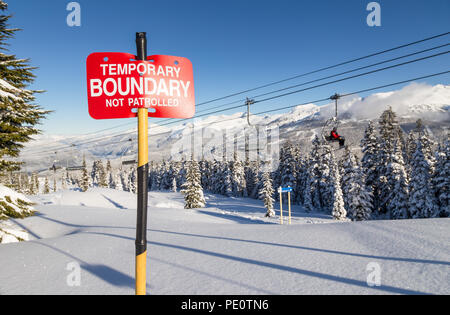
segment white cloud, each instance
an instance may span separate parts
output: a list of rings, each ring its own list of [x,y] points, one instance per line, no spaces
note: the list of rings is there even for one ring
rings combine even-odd
[[[351,113],[351,116],[357,119],[373,119],[379,117],[382,112],[391,106],[398,116],[407,117],[419,117],[437,120],[442,120],[449,119],[450,97],[450,86],[441,84],[433,86],[421,83],[413,83],[397,91],[373,94],[365,98],[355,97],[346,100],[344,99],[340,100],[340,104],[339,109],[341,114],[345,112]]]

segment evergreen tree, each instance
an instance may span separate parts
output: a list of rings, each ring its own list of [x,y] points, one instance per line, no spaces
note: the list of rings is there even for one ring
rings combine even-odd
[[[307,163],[298,153],[296,160],[297,169],[296,174],[297,174],[295,192],[296,190],[296,197],[295,202],[299,204],[304,205],[305,200],[304,199],[304,192],[306,188],[307,183],[306,185],[308,175],[307,168]]]
[[[322,153],[320,165],[319,167],[320,175],[319,189],[320,193],[320,204],[322,205],[322,209],[329,213],[333,213],[334,203],[334,192],[336,184],[335,185],[337,166],[333,152],[328,144],[324,144],[322,147]]]
[[[137,171],[136,167],[132,166],[131,171],[128,176],[128,182],[127,186],[129,189],[129,191],[135,194],[137,193]]]
[[[48,179],[48,177],[45,177],[44,188],[43,194],[44,192],[44,194],[48,194],[50,193],[50,189]]]
[[[433,184],[434,192],[439,208],[439,216],[444,217],[450,217],[450,191],[449,193],[450,185],[450,142],[448,139],[444,144],[440,146],[436,154],[436,165],[435,170],[433,176]]]
[[[347,212],[345,208],[342,190],[341,187],[341,178],[337,163],[335,159],[334,154],[330,147],[325,144],[324,149],[325,153],[322,162],[323,165],[327,165],[328,170],[323,173],[323,178],[326,178],[328,182],[328,185],[324,186],[321,191],[324,204],[328,206],[331,210],[331,214],[335,220],[343,220],[346,218]]]
[[[361,141],[362,152],[363,154],[361,161],[361,166],[363,174],[365,174],[365,186],[369,189],[372,194],[373,198],[373,205],[374,209],[377,209],[380,202],[378,197],[379,187],[379,173],[378,175],[379,167],[378,169],[380,152],[379,141],[377,138],[373,122],[371,120],[364,133],[364,137]]]
[[[81,187],[82,192],[86,192],[88,190],[89,186],[89,177],[87,168],[86,161],[85,157],[83,155],[82,172],[82,176],[80,184],[80,189]]]
[[[100,161],[95,160],[93,163],[91,171],[91,182],[94,187],[98,185],[99,179],[99,175],[98,162]]]
[[[149,176],[149,180],[150,184],[149,185],[151,190],[154,191],[159,190],[160,188],[160,179],[158,166],[157,164],[152,162]]]
[[[383,151],[389,156],[394,150],[394,146],[401,144],[399,141],[402,136],[402,132],[398,122],[396,114],[393,111],[391,107],[384,111],[380,117],[379,121],[381,141],[381,146]]]
[[[321,163],[320,141],[316,134],[315,140],[313,140],[311,152],[310,151],[308,162],[307,176],[306,187],[304,193],[304,199],[306,200],[310,200],[311,204],[309,201],[305,201],[306,208],[310,210],[322,208],[321,193],[321,180],[322,176],[320,167]]]
[[[279,178],[279,186],[284,187],[291,187],[295,189],[297,184],[296,181],[297,177],[296,166],[295,153],[294,148],[291,142],[287,140],[283,145],[280,151],[280,155],[279,172],[278,170]],[[294,190],[291,194],[292,200],[296,200],[296,193]]]
[[[409,196],[409,210],[411,218],[428,218],[438,216],[438,211],[434,197],[434,193],[431,186],[431,168],[430,161],[425,156],[424,150],[421,139],[419,139],[416,144],[416,151],[413,155],[411,163],[410,193]],[[421,136],[425,138],[425,135]]]
[[[406,144],[406,156],[405,163],[409,166],[412,160],[412,157],[416,150],[416,140],[417,142],[415,135],[413,131],[408,132],[408,136]]]
[[[23,187],[22,180],[20,174],[18,172],[14,174],[12,184],[12,188],[17,191],[20,192],[22,191]]]
[[[239,197],[246,197],[248,196],[246,188],[245,175],[244,168],[241,161],[240,161],[238,157],[237,152],[235,152],[233,161],[230,163],[231,167],[231,173],[232,191],[234,196]]]
[[[184,195],[185,203],[185,209],[200,208],[204,207],[206,202],[205,201],[203,191],[201,184],[201,176],[198,163],[192,158],[188,166],[186,177],[186,181],[183,185],[183,190],[181,191]]]
[[[204,159],[203,159],[199,162],[199,166],[201,177],[201,184],[203,189],[205,190],[209,190],[210,184],[210,176],[211,178],[209,162]]]
[[[436,161],[435,156],[434,148],[436,145],[435,141],[433,141],[429,135],[429,134],[424,126],[421,133],[420,131],[418,138],[418,141],[420,141],[422,149],[421,149],[424,156],[424,157],[429,165],[430,169],[430,173],[433,173],[434,171]],[[416,147],[417,149],[417,144]]]
[[[187,161],[183,158],[178,167],[179,171],[177,177],[177,187],[179,188],[183,187],[182,186],[186,181],[186,175],[187,171],[186,166],[187,168],[186,162]]]
[[[159,171],[160,177],[159,175],[160,181],[160,186],[159,184],[160,190],[170,190],[172,186],[172,180],[171,175],[169,171],[170,170],[170,166],[168,162],[164,160],[163,161],[159,169]]]
[[[20,173],[21,183],[21,190],[18,192],[25,194],[29,194],[29,179],[26,173]]]
[[[388,163],[386,167],[386,176],[385,174],[386,185],[384,185],[384,196],[386,196],[383,202],[384,208],[385,206],[387,218],[398,219],[403,219],[408,218],[408,184],[409,186],[405,165],[402,153],[401,144],[399,141],[393,144],[393,150],[391,154],[388,158]]]
[[[127,170],[125,169],[121,169],[123,170],[119,173],[120,177],[120,181],[123,191],[125,191],[129,192],[130,190],[128,176],[129,178],[129,174]]]
[[[223,194],[222,189],[222,170],[223,168],[221,162],[217,160],[214,160],[212,164],[212,172],[210,180],[210,188],[209,188],[212,193],[219,194]]]
[[[230,163],[225,161],[222,165],[222,170],[221,172],[223,177],[222,178],[221,186],[220,190],[222,195],[229,197],[233,196],[233,189],[232,174],[231,170]]]
[[[109,174],[112,172],[112,168],[110,160],[107,160],[106,167],[106,172],[109,178]]]
[[[113,173],[111,169],[108,173],[108,188],[115,189],[117,189],[117,186],[116,177]]]
[[[274,207],[273,206],[274,200],[273,198],[274,192],[272,180],[269,172],[264,172],[263,175],[262,179],[263,185],[260,191],[259,192],[260,200],[261,198],[264,202],[265,207],[267,210],[265,217],[274,217],[275,215]]]
[[[31,195],[33,195],[37,194],[36,188],[35,185],[34,174],[33,172],[29,181],[29,189],[28,193]]]
[[[257,163],[251,163],[247,157],[245,162],[244,165],[244,178],[246,185],[246,189],[248,197],[252,198],[256,198],[257,196],[255,193],[255,187],[257,184],[257,174],[255,170],[256,166]]]
[[[342,168],[342,190],[344,198],[344,204],[350,218],[357,221],[368,220],[372,211],[372,196],[370,190],[366,187],[363,172],[355,155],[346,147],[343,159]]]
[[[108,187],[108,181],[107,172],[106,172],[102,162],[100,159],[99,161],[97,161],[98,180],[98,186],[103,188]]]
[[[391,107],[389,109],[384,111],[380,117],[379,121],[380,131],[380,148],[379,153],[376,157],[378,161],[377,166],[377,170],[378,182],[375,196],[377,200],[376,205],[380,214],[388,214],[389,217],[388,201],[392,207],[393,203],[391,199],[392,191],[397,184],[403,187],[403,185],[407,184],[407,175],[404,162],[401,138],[402,132],[398,123],[397,118]],[[401,194],[400,198],[408,197]],[[397,187],[399,189],[403,191],[403,188]],[[403,206],[403,201],[399,201]],[[391,167],[389,171],[387,167]]]
[[[263,188],[264,184],[263,180],[264,172],[269,172],[270,174],[270,170],[272,166],[272,162],[270,161],[262,161],[264,162],[258,161],[257,184],[257,186],[255,187],[257,199],[261,200],[261,198],[259,195],[259,191]],[[272,186],[275,187],[273,182],[273,178],[271,178],[272,180]]]
[[[35,194],[39,194],[40,192],[40,187],[38,178],[37,173],[33,173],[32,176],[33,185],[35,193]]]
[[[249,191],[249,195],[250,197],[255,199],[259,199],[259,192],[260,190],[263,186],[263,174],[260,169],[260,163],[261,162],[257,161],[250,165],[253,165],[252,170],[253,175],[250,176],[254,179],[252,179],[251,186],[253,187],[251,191]],[[247,184],[248,186],[248,181]]]
[[[312,177],[308,170],[306,174],[307,175],[306,179],[305,186],[303,193],[303,206],[306,212],[310,212],[314,210],[314,208],[312,200],[312,191],[311,187]]]
[[[125,190],[124,188],[122,174],[122,168],[120,168],[117,172],[113,173],[115,172],[111,173],[114,174],[114,179],[115,189],[120,191],[124,191]]]
[[[113,173],[113,171],[110,160],[107,160],[105,172],[106,186],[104,187],[112,188],[111,185],[115,187],[113,188],[114,190],[117,185],[115,182],[115,177]]]
[[[335,161],[333,166],[332,164],[332,178],[331,176],[333,190],[332,195],[332,205],[331,214],[335,220],[345,220],[347,213],[344,203],[343,196],[340,184],[340,180],[341,180],[338,168]]]
[[[0,14],[0,124],[0,173],[4,173],[10,171],[20,169],[21,162],[17,162],[3,159],[6,157],[18,157],[21,148],[23,148],[23,144],[31,140],[31,136],[39,133],[39,130],[35,127],[50,111],[44,111],[40,106],[34,104],[37,91],[26,89],[34,80],[35,76],[33,73],[34,68],[29,65],[29,59],[17,59],[15,55],[5,53],[6,49],[8,45],[7,40],[11,39],[19,29],[7,26],[11,15]],[[7,8],[7,4],[0,0],[0,11],[4,12]]]

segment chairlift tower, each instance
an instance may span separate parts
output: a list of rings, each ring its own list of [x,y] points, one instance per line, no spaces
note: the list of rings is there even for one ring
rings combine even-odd
[[[250,105],[255,104],[255,100],[253,99],[249,99],[247,96],[246,100],[245,105],[247,105],[247,121],[249,126],[253,126],[252,125],[250,122]]]
[[[341,97],[342,96],[336,93],[330,97],[330,99],[335,101],[335,116],[337,120],[338,114],[338,101]]]

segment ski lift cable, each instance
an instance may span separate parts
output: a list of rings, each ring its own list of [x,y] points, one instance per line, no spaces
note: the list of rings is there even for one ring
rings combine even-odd
[[[450,70],[445,71],[437,73],[423,76],[405,80],[392,83],[384,85],[382,85],[353,92],[344,94],[341,94],[340,97],[345,97],[362,93],[368,92],[393,86],[411,82],[428,78],[442,75],[449,74]],[[310,102],[302,104],[288,106],[270,110],[259,112],[254,114],[257,115],[264,114],[273,112],[292,108],[302,105],[306,105],[315,102]],[[330,97],[323,99],[321,101],[330,100]]]
[[[278,95],[260,100],[252,100],[252,104],[255,104],[282,97],[302,92],[324,86],[336,83],[363,76],[379,72],[398,67],[432,58],[444,55],[450,53],[450,51],[445,51],[436,54],[423,57],[405,62],[377,69],[370,71],[347,77],[327,82],[321,84],[290,92]],[[231,107],[221,110],[210,112],[200,115],[195,116],[195,118],[199,118],[205,116],[222,112],[246,106],[248,106],[247,103]],[[160,126],[164,126],[177,122],[185,121],[190,119],[179,119],[181,120],[158,125]]]
[[[372,91],[397,85],[411,82],[424,79],[433,77],[443,75],[450,73],[450,69],[446,71],[432,74],[413,78],[383,85],[378,86],[364,89],[353,92],[340,95],[340,97],[344,97]],[[253,115],[260,115],[282,110],[294,108],[296,107],[313,103],[319,103],[328,101],[332,98],[328,97],[326,98],[320,99],[307,102],[300,104],[292,105],[259,112]],[[209,125],[216,123],[220,123],[237,119],[241,119],[243,117],[235,117],[228,119],[215,121],[210,123]],[[123,143],[123,141],[118,141],[116,142],[107,144],[104,146],[118,143]],[[157,134],[153,134],[153,136],[163,135],[167,133],[167,132]],[[48,153],[48,151],[39,152],[34,154],[41,154]],[[91,141],[88,143],[96,142],[99,140]]]
[[[446,36],[450,34],[450,32],[447,32],[436,35],[412,42],[391,48],[380,51],[346,61],[340,63],[325,67],[320,68],[316,70],[308,72],[266,84],[249,89],[234,93],[221,97],[210,100],[196,104],[197,107],[228,98],[239,95],[254,91],[260,89],[274,85],[292,80],[298,78],[335,68],[341,66],[373,57],[404,48],[415,45],[435,39]],[[111,130],[126,126],[132,124],[130,123],[123,124],[107,128],[84,134],[82,135],[89,135]]]
[[[409,64],[444,55],[449,53],[450,51],[445,51],[436,54],[423,57],[401,63],[377,69],[370,71],[347,77],[332,81],[327,82],[317,85],[298,90],[293,91],[286,93],[270,97],[265,99],[253,101],[253,105],[254,104],[286,96],[312,89],[347,80],[363,76],[382,71]],[[195,116],[195,118],[203,117],[209,115],[242,107],[248,105],[246,104],[231,107],[221,110],[210,112],[200,115]],[[187,119],[181,119],[176,121],[172,121],[164,124],[160,124],[159,126],[163,126],[178,122],[188,120],[192,118]],[[125,135],[135,131],[124,133],[120,133],[117,135],[106,137],[108,138]],[[85,142],[90,144],[91,141]],[[54,150],[60,147],[53,149]],[[94,141],[98,140],[93,140]]]
[[[354,72],[372,67],[394,61],[409,57],[441,48],[445,47],[450,45],[450,43],[445,43],[447,44],[440,45],[408,54],[393,58],[379,62],[365,66],[360,67],[350,70],[331,75],[317,79],[305,82],[287,87],[264,93],[250,97],[253,99],[260,97],[265,96],[282,91],[309,84],[342,75]],[[247,97],[246,99],[241,99],[228,103],[220,105],[210,108],[198,111],[196,113],[203,113],[203,112],[243,102],[247,101]],[[164,123],[168,121],[173,121],[173,119],[167,119],[160,121]],[[431,56],[429,57],[425,57],[424,59],[430,58],[435,56]],[[424,60],[420,59],[416,61]],[[415,63],[415,60],[411,61]],[[205,103],[200,103],[201,105]],[[199,105],[195,105],[198,107]]]
[[[285,93],[267,98],[260,100],[256,100],[255,103],[258,103],[278,98],[294,94],[315,88],[320,87],[331,84],[340,82],[359,77],[379,72],[405,65],[424,60],[444,55],[450,53],[450,51],[445,51],[436,54],[423,57],[405,62],[398,64],[396,64],[382,68],[377,69],[347,77],[331,81],[326,82],[315,86],[306,88]]]
[[[309,87],[299,90],[293,91],[261,100],[255,100],[251,103],[254,104],[259,103],[278,98],[297,93],[328,85],[367,75],[383,71],[405,65],[436,57],[444,55],[450,53],[450,51],[446,51],[435,54],[423,57],[405,62],[397,64],[392,65],[387,67],[381,68],[355,75],[327,82],[317,85]],[[247,103],[243,104],[216,111],[205,113],[201,115],[196,115],[194,118],[198,118],[203,117],[209,115],[247,106]],[[188,120],[193,118],[186,119],[180,119],[176,121],[160,124],[158,126],[165,126],[174,123]]]
[[[270,83],[259,86],[249,89],[234,93],[221,97],[204,102],[197,104],[197,106],[201,106],[207,104],[235,96],[244,94],[253,91],[274,85],[295,79],[327,70],[341,66],[372,57],[394,51],[399,49],[404,48],[424,42],[428,41],[445,36],[449,35],[450,32],[446,32],[440,34],[419,40],[377,52],[364,56],[353,59],[333,65],[325,67],[312,71],[297,75]]]
[[[311,89],[316,87],[334,83],[350,79],[348,78],[359,77],[365,74],[359,74],[359,75],[348,77],[333,81],[324,83],[317,86],[309,87],[305,89],[300,90],[287,93],[277,96],[272,97],[267,99],[255,101],[257,103],[265,101],[283,96],[301,92],[306,90]],[[79,145],[87,144],[104,140],[112,138],[121,136],[125,136],[134,132],[135,131],[130,132],[117,134],[118,135],[112,135],[107,137],[103,137],[99,139],[93,139],[88,141],[76,143]],[[248,105],[244,104],[243,105],[239,105],[227,108],[222,110],[218,110],[213,112],[209,112],[201,115],[197,115],[196,118],[204,117],[205,116],[222,112],[243,107]],[[395,65],[388,67],[371,71],[370,73],[376,72],[390,68],[391,68],[397,65]],[[162,124],[158,126],[165,126],[170,124],[174,122]],[[64,146],[57,149],[63,149],[67,148],[67,146]],[[54,150],[47,150],[47,149],[42,152],[49,152]],[[177,122],[188,120],[190,119],[182,119]],[[418,60],[407,61],[410,63]],[[34,153],[34,154],[41,153],[40,151]],[[430,58],[433,56],[427,56],[426,58]],[[419,60],[423,60],[423,58],[419,58]],[[152,134],[155,136],[160,134]],[[448,53],[450,51],[444,52],[444,53]],[[275,110],[280,110],[279,108]],[[444,54],[440,53],[439,55]],[[402,65],[406,63],[402,63]],[[164,132],[163,134],[168,132]]]
[[[317,79],[290,86],[288,87],[265,93],[253,96],[252,98],[256,98],[269,95],[278,92],[291,89],[297,87],[313,83],[327,79],[346,74],[354,72],[368,68],[386,63],[405,58],[415,55],[445,47],[450,45],[450,43],[441,45],[405,55],[399,57],[393,58],[379,62],[365,66],[342,72]]]

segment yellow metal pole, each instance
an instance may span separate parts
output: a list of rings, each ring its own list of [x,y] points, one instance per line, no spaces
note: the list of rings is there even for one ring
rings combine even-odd
[[[288,192],[288,207],[289,211],[288,209],[289,215],[289,226],[291,223],[291,205],[290,196],[290,192]]]
[[[137,211],[136,238],[136,255],[135,276],[136,282],[135,291],[136,295],[146,295],[146,269],[147,247],[147,216],[148,194],[148,108],[138,108],[138,170],[137,168],[138,182]],[[146,32],[136,32],[137,60],[146,60],[147,56],[147,47]]]
[[[136,246],[136,295],[146,295],[146,264],[147,248],[146,244],[147,208],[147,200],[148,159],[148,110],[145,108],[139,108],[138,111],[138,189],[138,212]]]
[[[283,215],[282,200],[282,195],[281,186],[280,188],[280,193],[279,191],[280,195],[280,224],[283,224]]]

